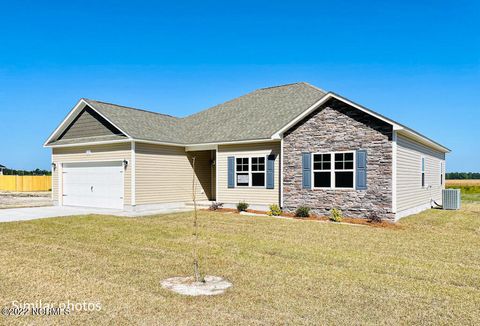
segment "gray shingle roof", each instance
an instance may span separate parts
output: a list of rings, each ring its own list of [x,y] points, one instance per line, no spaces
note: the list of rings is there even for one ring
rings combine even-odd
[[[261,139],[269,139],[272,135],[327,94],[324,91],[304,82],[259,89],[247,94],[184,118],[179,118],[153,112],[88,99],[84,99],[87,103],[114,124],[119,129],[135,139],[148,140],[170,143],[187,144],[194,144]],[[51,142],[50,144],[59,144],[59,142]]]
[[[324,96],[325,92],[306,83],[297,83],[280,86],[260,89],[245,95],[182,119],[183,126],[190,130],[188,143],[197,143],[221,142],[270,138],[276,132]]]
[[[110,135],[106,136],[100,136],[86,137],[70,139],[63,139],[57,140],[53,143],[56,145],[63,145],[80,144],[87,143],[104,141],[125,140],[126,138],[125,136],[121,135]]]
[[[170,142],[174,143],[178,141],[179,133],[182,129],[179,123],[180,119],[172,116],[133,108],[107,103],[93,100],[85,99],[88,104],[109,120],[117,127],[127,134],[136,139]]]

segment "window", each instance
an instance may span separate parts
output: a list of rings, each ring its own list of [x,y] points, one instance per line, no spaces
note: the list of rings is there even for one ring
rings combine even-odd
[[[348,153],[335,153],[335,188],[353,188],[354,184],[354,168],[353,153],[352,152]]]
[[[313,154],[313,182],[314,188],[354,188],[354,153],[352,152]]]
[[[313,157],[314,183],[314,187],[323,188],[331,188],[331,154],[314,154]]]
[[[250,160],[252,160],[251,168],[252,174],[252,186],[257,186],[264,187],[265,185],[265,157],[254,157]]]
[[[237,186],[248,186],[249,184],[249,158],[236,158],[236,178]]]
[[[265,187],[265,180],[266,176],[265,167],[265,157],[244,157],[242,158],[236,158],[236,185],[240,187],[244,186],[246,187],[250,186],[257,187]]]
[[[443,170],[444,170],[443,166],[443,162],[440,162],[440,185],[443,185]]]
[[[421,159],[421,184],[422,188],[425,187],[425,159],[423,156]]]

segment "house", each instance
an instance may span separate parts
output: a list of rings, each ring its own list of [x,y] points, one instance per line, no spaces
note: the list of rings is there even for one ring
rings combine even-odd
[[[4,169],[6,169],[6,167],[0,164],[0,175],[4,175],[3,174]]]
[[[253,209],[267,209],[270,204],[278,204],[287,212],[305,204],[318,214],[328,214],[333,207],[341,209],[346,217],[365,217],[374,212],[384,218],[395,220],[431,207],[432,201],[441,202],[441,191],[444,187],[445,155],[449,149],[409,128],[332,92],[327,92],[304,82],[260,89],[193,115],[181,118],[88,99],[81,99],[43,145],[52,149],[53,199],[57,205],[89,206],[137,210],[180,206],[192,201],[191,192],[193,173],[198,184],[197,200],[223,202],[227,208],[245,200]],[[191,167],[195,156],[195,172]]]

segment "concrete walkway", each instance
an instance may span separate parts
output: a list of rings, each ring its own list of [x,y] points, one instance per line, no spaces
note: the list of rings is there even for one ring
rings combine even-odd
[[[189,208],[169,208],[153,210],[148,210],[136,212],[131,212],[113,209],[89,208],[85,207],[49,206],[47,207],[12,208],[8,209],[0,209],[0,222],[4,222],[21,221],[54,217],[59,217],[79,215],[87,215],[91,214],[108,215],[134,217],[181,212],[192,210]]]

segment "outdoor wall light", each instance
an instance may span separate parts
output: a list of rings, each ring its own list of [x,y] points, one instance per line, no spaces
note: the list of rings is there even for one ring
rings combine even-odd
[[[56,169],[56,163],[52,162],[51,165],[53,171],[57,170]]]
[[[123,166],[125,170],[128,166],[128,161],[127,160],[123,160]]]

